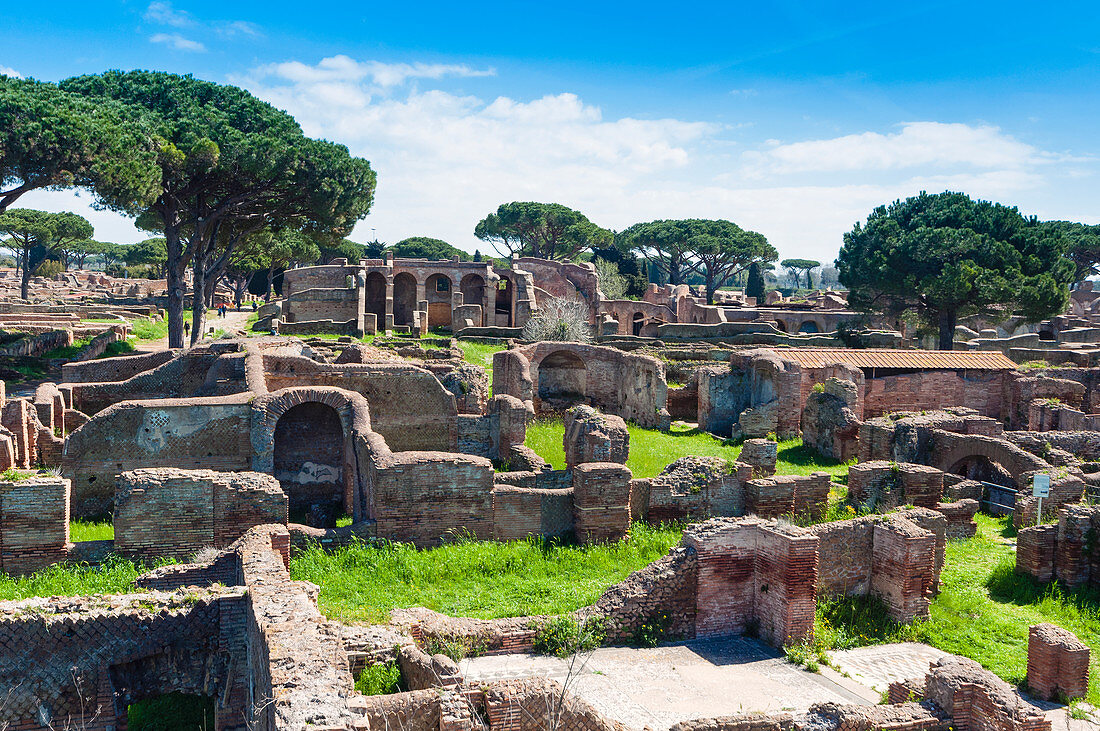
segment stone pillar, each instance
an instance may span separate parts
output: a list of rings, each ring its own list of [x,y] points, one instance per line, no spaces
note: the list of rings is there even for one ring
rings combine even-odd
[[[386,274],[385,301],[385,332],[392,332],[394,325],[394,286],[392,274]]]
[[[496,302],[499,280],[487,280],[485,291],[485,298],[483,313],[483,326],[496,326]]]
[[[631,471],[621,464],[591,462],[578,465],[573,470],[574,506],[574,527],[577,539],[582,543],[588,543],[619,540],[628,535],[631,521],[630,515]]]
[[[428,334],[429,323],[428,316],[428,303],[426,299],[418,299],[419,323],[419,332],[420,336],[424,336]],[[418,290],[423,289],[422,285],[418,285]]]
[[[1044,700],[1055,700],[1081,698],[1087,696],[1090,652],[1089,647],[1068,631],[1053,624],[1045,623],[1029,627],[1027,670],[1027,684],[1032,693]]]

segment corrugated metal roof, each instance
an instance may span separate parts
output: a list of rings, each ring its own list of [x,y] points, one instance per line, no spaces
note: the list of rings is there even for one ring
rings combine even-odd
[[[810,348],[774,348],[774,352],[783,359],[793,361],[804,367],[819,368],[831,363],[839,362],[860,368],[991,370],[1016,369],[1016,364],[1000,352],[986,351],[938,351],[882,349]]]

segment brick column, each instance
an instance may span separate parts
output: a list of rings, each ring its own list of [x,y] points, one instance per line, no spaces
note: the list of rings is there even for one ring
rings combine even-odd
[[[1087,696],[1090,652],[1089,648],[1070,632],[1053,624],[1044,623],[1029,627],[1027,671],[1027,685],[1034,694],[1044,700],[1056,700],[1082,698]]]
[[[583,543],[618,540],[629,534],[630,520],[630,497],[632,472],[622,464],[592,462],[579,465],[573,468],[574,507],[574,523],[577,539]]]

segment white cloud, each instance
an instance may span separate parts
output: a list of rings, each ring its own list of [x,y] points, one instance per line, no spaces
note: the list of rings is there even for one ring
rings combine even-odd
[[[156,33],[149,37],[150,42],[167,45],[176,50],[192,52],[204,52],[206,49],[205,45],[200,42],[189,39],[177,34]]]
[[[23,78],[22,74],[21,74],[14,69],[8,66],[0,65],[0,75],[5,75],[14,78]]]
[[[174,8],[171,2],[154,0],[147,8],[143,16],[149,24],[199,31],[213,32],[220,37],[229,39],[244,36],[255,38],[263,35],[257,24],[242,20],[230,20],[200,21],[188,12]],[[177,36],[170,36],[166,34],[157,34],[165,38],[181,38]]]
[[[313,64],[292,61],[264,66],[230,80],[292,113],[309,135],[338,141],[372,162],[380,181],[373,210],[352,238],[366,241],[374,228],[382,240],[395,241],[410,235],[436,236],[468,250],[490,248],[471,235],[476,222],[501,203],[513,200],[556,201],[579,209],[599,224],[619,230],[641,220],[690,217],[727,218],[765,234],[784,257],[808,257],[828,262],[837,254],[843,234],[878,205],[923,191],[962,190],[974,196],[1003,201],[1046,218],[1086,220],[1092,186],[1074,175],[1095,175],[1095,167],[1065,155],[1048,153],[993,126],[926,121],[828,139],[779,142],[749,139],[744,126],[670,117],[649,119],[613,115],[573,93],[558,92],[523,98],[481,92],[493,70],[454,63],[388,63],[334,56]],[[463,78],[464,93],[454,90],[454,80]],[[144,238],[120,235],[120,242]]]
[[[193,27],[197,24],[190,14],[185,11],[175,10],[170,2],[155,1],[150,3],[144,14],[144,19],[149,22],[161,25],[167,25],[179,28]]]
[[[1007,167],[1018,168],[1052,160],[1055,156],[1043,152],[1004,133],[995,126],[972,126],[960,123],[910,122],[902,125],[899,132],[887,135],[871,131],[829,139],[804,141],[785,144],[772,140],[768,142],[768,149],[745,153],[746,162],[761,172],[772,173],[893,170],[923,166],[937,167],[966,166],[977,168]]]

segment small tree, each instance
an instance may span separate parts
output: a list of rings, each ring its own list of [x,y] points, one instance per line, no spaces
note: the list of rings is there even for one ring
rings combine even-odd
[[[399,241],[390,248],[395,257],[408,258],[417,258],[433,260],[449,260],[456,256],[462,261],[470,261],[470,255],[466,252],[459,249],[442,240],[429,237],[411,237]]]
[[[746,296],[756,298],[757,304],[762,305],[765,299],[765,281],[760,262],[753,262],[750,266],[748,272],[748,278],[745,291]]]
[[[815,260],[798,258],[781,260],[780,265],[787,269],[792,278],[796,288],[801,285],[801,274],[805,272],[806,289],[813,289],[812,271],[816,268],[820,267],[820,262]]]
[[[21,292],[22,299],[29,299],[29,281],[47,259],[58,254],[62,248],[75,242],[90,239],[93,234],[93,227],[86,219],[74,213],[51,213],[30,209],[9,209],[0,216],[0,235],[7,240],[6,247],[17,249],[22,263]]]
[[[532,341],[553,341],[590,342],[593,338],[592,329],[588,319],[588,308],[583,304],[574,300],[557,297],[548,297],[540,300],[538,309],[523,327],[523,338]]]
[[[163,278],[167,261],[167,253],[166,242],[163,237],[153,237],[127,247],[123,259],[129,266],[146,266],[150,268]]]
[[[617,265],[602,258],[594,258],[593,262],[599,279],[599,286],[605,297],[611,300],[623,299],[626,294],[627,285],[624,277],[620,274]]]

